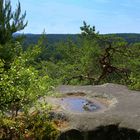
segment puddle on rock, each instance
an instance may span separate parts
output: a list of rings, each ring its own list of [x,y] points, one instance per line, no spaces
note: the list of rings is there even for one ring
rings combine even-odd
[[[65,109],[73,112],[86,112],[84,111],[92,112],[96,111],[102,108],[101,107],[101,106],[94,102],[83,98],[69,97],[65,97],[67,98],[62,98],[61,101],[61,103]]]

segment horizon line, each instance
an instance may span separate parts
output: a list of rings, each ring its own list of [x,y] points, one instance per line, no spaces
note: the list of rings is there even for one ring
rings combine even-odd
[[[26,33],[22,32],[24,33],[13,33],[16,34],[23,34],[36,35],[40,35],[44,34],[49,35],[78,35],[82,33]],[[119,32],[121,33],[117,32],[115,33],[98,33],[101,35],[114,34],[140,34],[140,33],[132,32]]]

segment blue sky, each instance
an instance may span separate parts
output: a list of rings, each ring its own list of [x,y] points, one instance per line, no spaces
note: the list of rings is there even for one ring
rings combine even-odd
[[[23,13],[26,9],[27,14],[26,18],[28,21],[28,26],[21,32],[28,33],[42,33],[44,29],[47,34],[52,33],[80,33],[80,29],[79,27],[83,25],[83,21],[85,21],[92,26],[95,25],[97,31],[101,33],[140,33],[140,0],[19,0],[20,2]],[[18,1],[18,0],[12,0],[11,0],[13,8],[14,9],[15,8]]]

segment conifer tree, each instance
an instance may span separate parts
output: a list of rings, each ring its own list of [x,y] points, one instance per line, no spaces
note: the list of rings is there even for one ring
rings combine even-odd
[[[26,16],[26,12],[23,13],[25,14],[21,14],[21,9],[20,2],[18,2],[17,9],[16,7],[15,11],[12,11],[11,1],[9,0],[0,0],[0,44],[3,45],[12,40],[13,40],[13,34],[24,29],[27,25],[27,22],[24,23],[24,20]]]

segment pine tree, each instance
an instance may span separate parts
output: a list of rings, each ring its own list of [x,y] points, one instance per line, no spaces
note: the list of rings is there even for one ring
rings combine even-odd
[[[20,2],[18,2],[17,9],[16,7],[15,11],[12,11],[11,1],[9,0],[0,0],[0,43],[1,45],[5,44],[10,41],[13,40],[13,34],[24,29],[27,25],[27,22],[24,23],[24,20],[26,16],[26,12],[23,13],[25,14],[21,14],[21,9]]]

